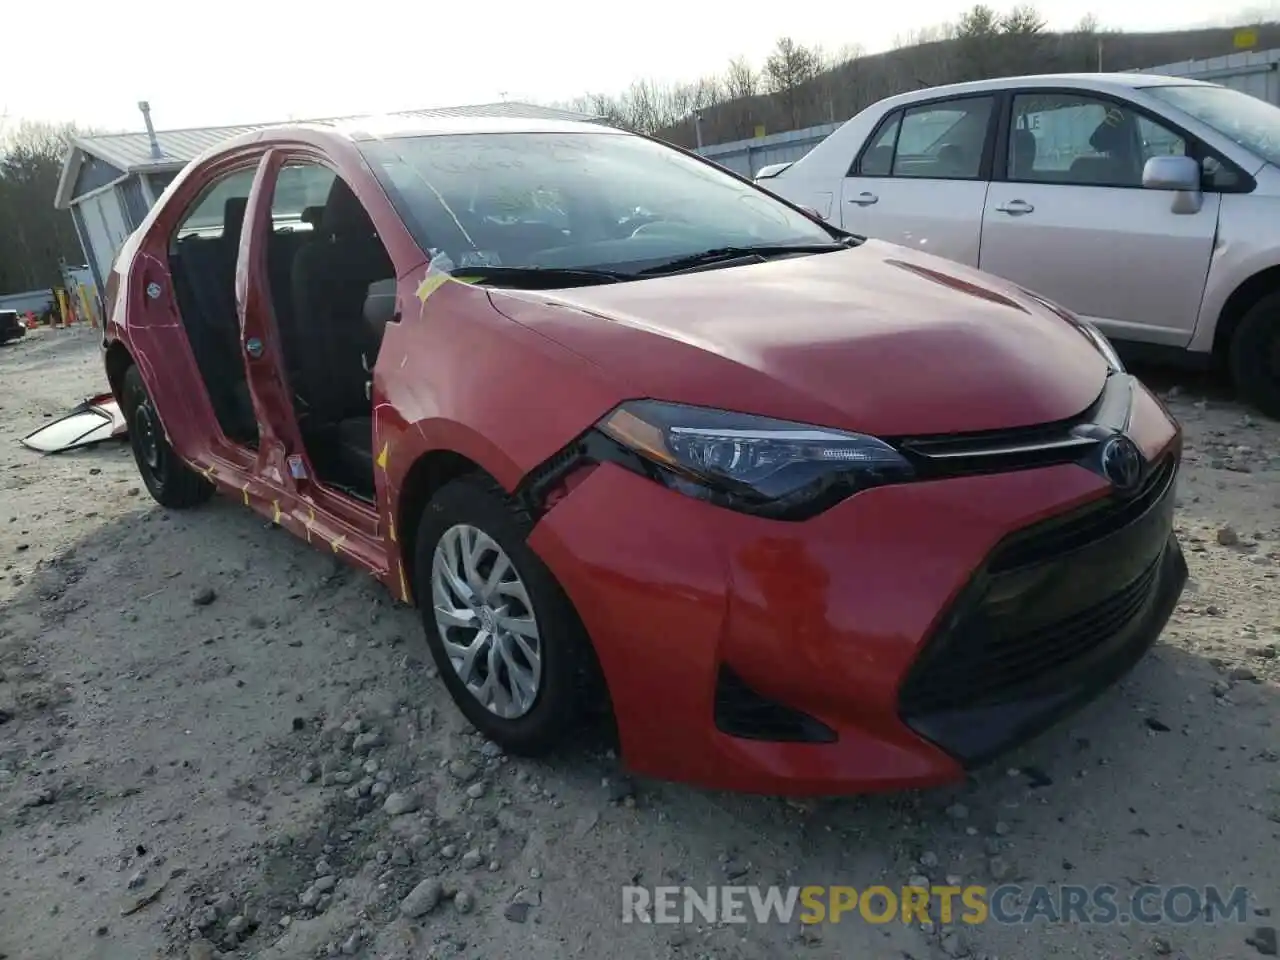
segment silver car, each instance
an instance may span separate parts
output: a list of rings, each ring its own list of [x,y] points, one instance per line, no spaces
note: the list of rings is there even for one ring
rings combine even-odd
[[[1222,362],[1244,399],[1271,416],[1280,417],[1280,108],[1220,85],[1144,74],[1084,74],[1016,77],[918,90],[881,101],[856,115],[800,160],[774,171],[763,186],[853,232],[913,247],[999,275],[1077,312],[1131,350],[1203,365]]]

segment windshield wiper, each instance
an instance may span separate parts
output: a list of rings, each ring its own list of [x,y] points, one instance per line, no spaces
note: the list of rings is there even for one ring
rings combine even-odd
[[[451,271],[450,275],[459,279],[474,279],[481,283],[491,281],[498,284],[524,288],[545,289],[617,282],[634,279],[634,275],[613,271],[584,268],[561,268],[526,266],[475,266],[458,268]]]
[[[639,271],[636,276],[644,276],[671,273],[724,261],[729,261],[752,257],[764,260],[772,256],[827,253],[850,248],[848,243],[835,241],[827,243],[793,244],[785,245],[756,245],[720,247],[685,256]]]

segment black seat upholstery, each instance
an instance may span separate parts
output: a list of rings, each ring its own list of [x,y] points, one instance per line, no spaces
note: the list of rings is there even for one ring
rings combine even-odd
[[[172,256],[172,269],[178,306],[192,351],[208,390],[210,401],[220,425],[229,438],[242,441],[254,440],[257,434],[256,418],[248,388],[240,345],[240,329],[234,289],[234,260],[228,263],[221,240],[190,236],[181,240]]]
[[[234,285],[234,276],[238,257],[239,245],[247,210],[247,197],[231,197],[224,202],[224,225],[221,239],[219,243],[224,270],[229,270]]]
[[[321,228],[321,222],[324,210],[323,206],[309,206],[302,211],[300,218],[303,222],[308,224],[316,236]]]
[[[372,416],[348,417],[339,423],[336,434],[337,456],[343,466],[343,470],[351,477],[352,485],[359,488],[373,479],[373,464],[372,441],[373,423]]]
[[[304,431],[330,448],[329,455],[311,459],[330,463],[336,482],[372,495],[372,425],[366,359],[376,356],[378,341],[364,320],[364,305],[371,283],[395,278],[395,270],[366,211],[343,180],[335,178],[321,216],[318,233],[294,254],[291,273],[292,323],[287,335],[282,329],[294,390],[304,407],[300,421]]]
[[[1134,186],[1141,184],[1141,166],[1134,153],[1132,140],[1124,125],[1103,120],[1094,131],[1089,142],[1099,155],[1079,157],[1072,163],[1069,176],[1073,182],[1101,185]]]
[[[233,247],[238,246],[246,215],[248,199],[247,197],[231,197],[224,202],[224,216],[223,239]]]
[[[313,416],[328,424],[368,412],[367,378],[362,359],[371,346],[362,317],[364,303],[370,283],[394,276],[394,269],[365,210],[344,181],[335,179],[324,209],[320,236],[300,249],[294,259],[291,274],[292,304],[296,319],[296,365],[302,381],[294,386]]]

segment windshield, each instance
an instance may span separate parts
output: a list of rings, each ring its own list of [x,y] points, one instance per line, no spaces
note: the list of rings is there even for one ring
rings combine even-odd
[[[1177,86],[1146,87],[1145,92],[1195,118],[1241,146],[1274,164],[1280,165],[1280,109],[1265,101],[1229,88],[1214,86]]]
[[[675,150],[637,136],[603,131],[578,133],[514,133],[426,136],[377,140],[360,146],[418,243],[428,252],[445,254],[455,267],[520,267],[616,271],[627,274],[713,249],[834,243],[835,235],[765,192]]]

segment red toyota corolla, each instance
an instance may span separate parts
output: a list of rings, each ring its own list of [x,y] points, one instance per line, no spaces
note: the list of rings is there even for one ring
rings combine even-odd
[[[487,736],[521,755],[548,751],[597,703],[612,713],[625,762],[637,772],[717,787],[783,794],[852,792],[940,784],[1033,734],[1120,677],[1158,637],[1187,579],[1171,522],[1181,431],[1092,326],[1019,288],[933,257],[844,234],[712,164],[649,139],[590,124],[455,116],[271,129],[230,140],[186,168],[128,243],[111,278],[105,362],[147,489],[167,508],[194,507],[219,488],[301,537],[368,570],[422,612],[428,643],[456,705]]]

